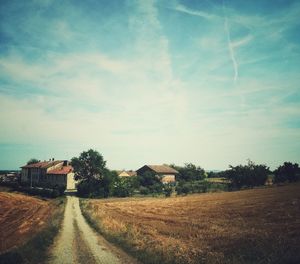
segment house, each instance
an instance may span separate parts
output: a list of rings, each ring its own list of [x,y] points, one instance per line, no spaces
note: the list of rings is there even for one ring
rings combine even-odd
[[[48,171],[46,175],[46,182],[48,182],[55,185],[65,186],[67,190],[76,189],[76,183],[77,183],[74,179],[74,174],[72,166],[68,165],[57,168]]]
[[[38,186],[49,187],[49,188],[57,186],[63,186],[67,189],[75,189],[76,182],[74,179],[74,175],[73,168],[69,164],[68,160],[57,160],[51,159],[53,160],[39,162],[31,164],[26,165],[21,167],[21,182],[25,183],[26,182],[30,184],[30,186]]]
[[[121,177],[128,177],[137,176],[137,175],[136,171],[130,170],[129,171],[123,170],[118,170],[116,171],[118,176]]]
[[[179,172],[176,170],[167,165],[144,165],[144,166],[137,170],[137,175],[141,176],[142,175],[146,172],[148,171],[153,172],[160,178],[162,183],[173,183],[176,181],[175,177]]]

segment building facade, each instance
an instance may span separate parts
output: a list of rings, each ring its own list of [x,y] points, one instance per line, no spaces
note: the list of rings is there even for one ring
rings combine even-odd
[[[74,179],[74,175],[73,168],[70,166],[68,161],[64,160],[56,160],[52,160],[39,162],[31,164],[26,165],[21,167],[21,182],[30,184],[30,186],[39,186],[43,187],[52,188],[56,186],[61,186],[67,189],[75,189],[77,183]]]

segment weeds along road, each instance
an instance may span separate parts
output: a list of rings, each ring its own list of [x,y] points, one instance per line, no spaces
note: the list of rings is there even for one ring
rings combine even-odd
[[[51,256],[48,263],[54,264],[81,263],[92,263],[109,264],[138,263],[122,251],[111,245],[98,234],[88,225],[83,216],[79,204],[79,198],[72,196],[67,196],[67,200],[62,229],[57,237],[51,250]]]

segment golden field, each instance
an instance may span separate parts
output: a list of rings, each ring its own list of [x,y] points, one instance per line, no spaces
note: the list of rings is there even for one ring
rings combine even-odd
[[[45,226],[45,223],[51,214],[53,208],[48,201],[46,201],[25,195],[13,193],[4,192],[0,192],[0,253],[10,250],[19,246],[28,240]]]
[[[116,242],[132,253],[144,263],[300,263],[300,184],[292,184],[284,186],[256,189],[233,192],[213,193],[167,198],[136,198],[97,200],[82,200],[81,205],[84,213],[89,219],[107,238]]]

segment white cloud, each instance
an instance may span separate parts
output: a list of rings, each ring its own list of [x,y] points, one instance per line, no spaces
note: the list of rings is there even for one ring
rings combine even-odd
[[[244,38],[237,40],[236,40],[233,42],[232,43],[233,48],[238,48],[248,44],[251,40],[252,42],[253,36],[249,35],[245,36]]]
[[[180,12],[182,12],[190,15],[197,16],[204,18],[209,20],[218,18],[219,20],[219,16],[215,15],[216,14],[211,14],[198,10],[193,10],[186,7],[180,4],[178,4],[174,9]]]

